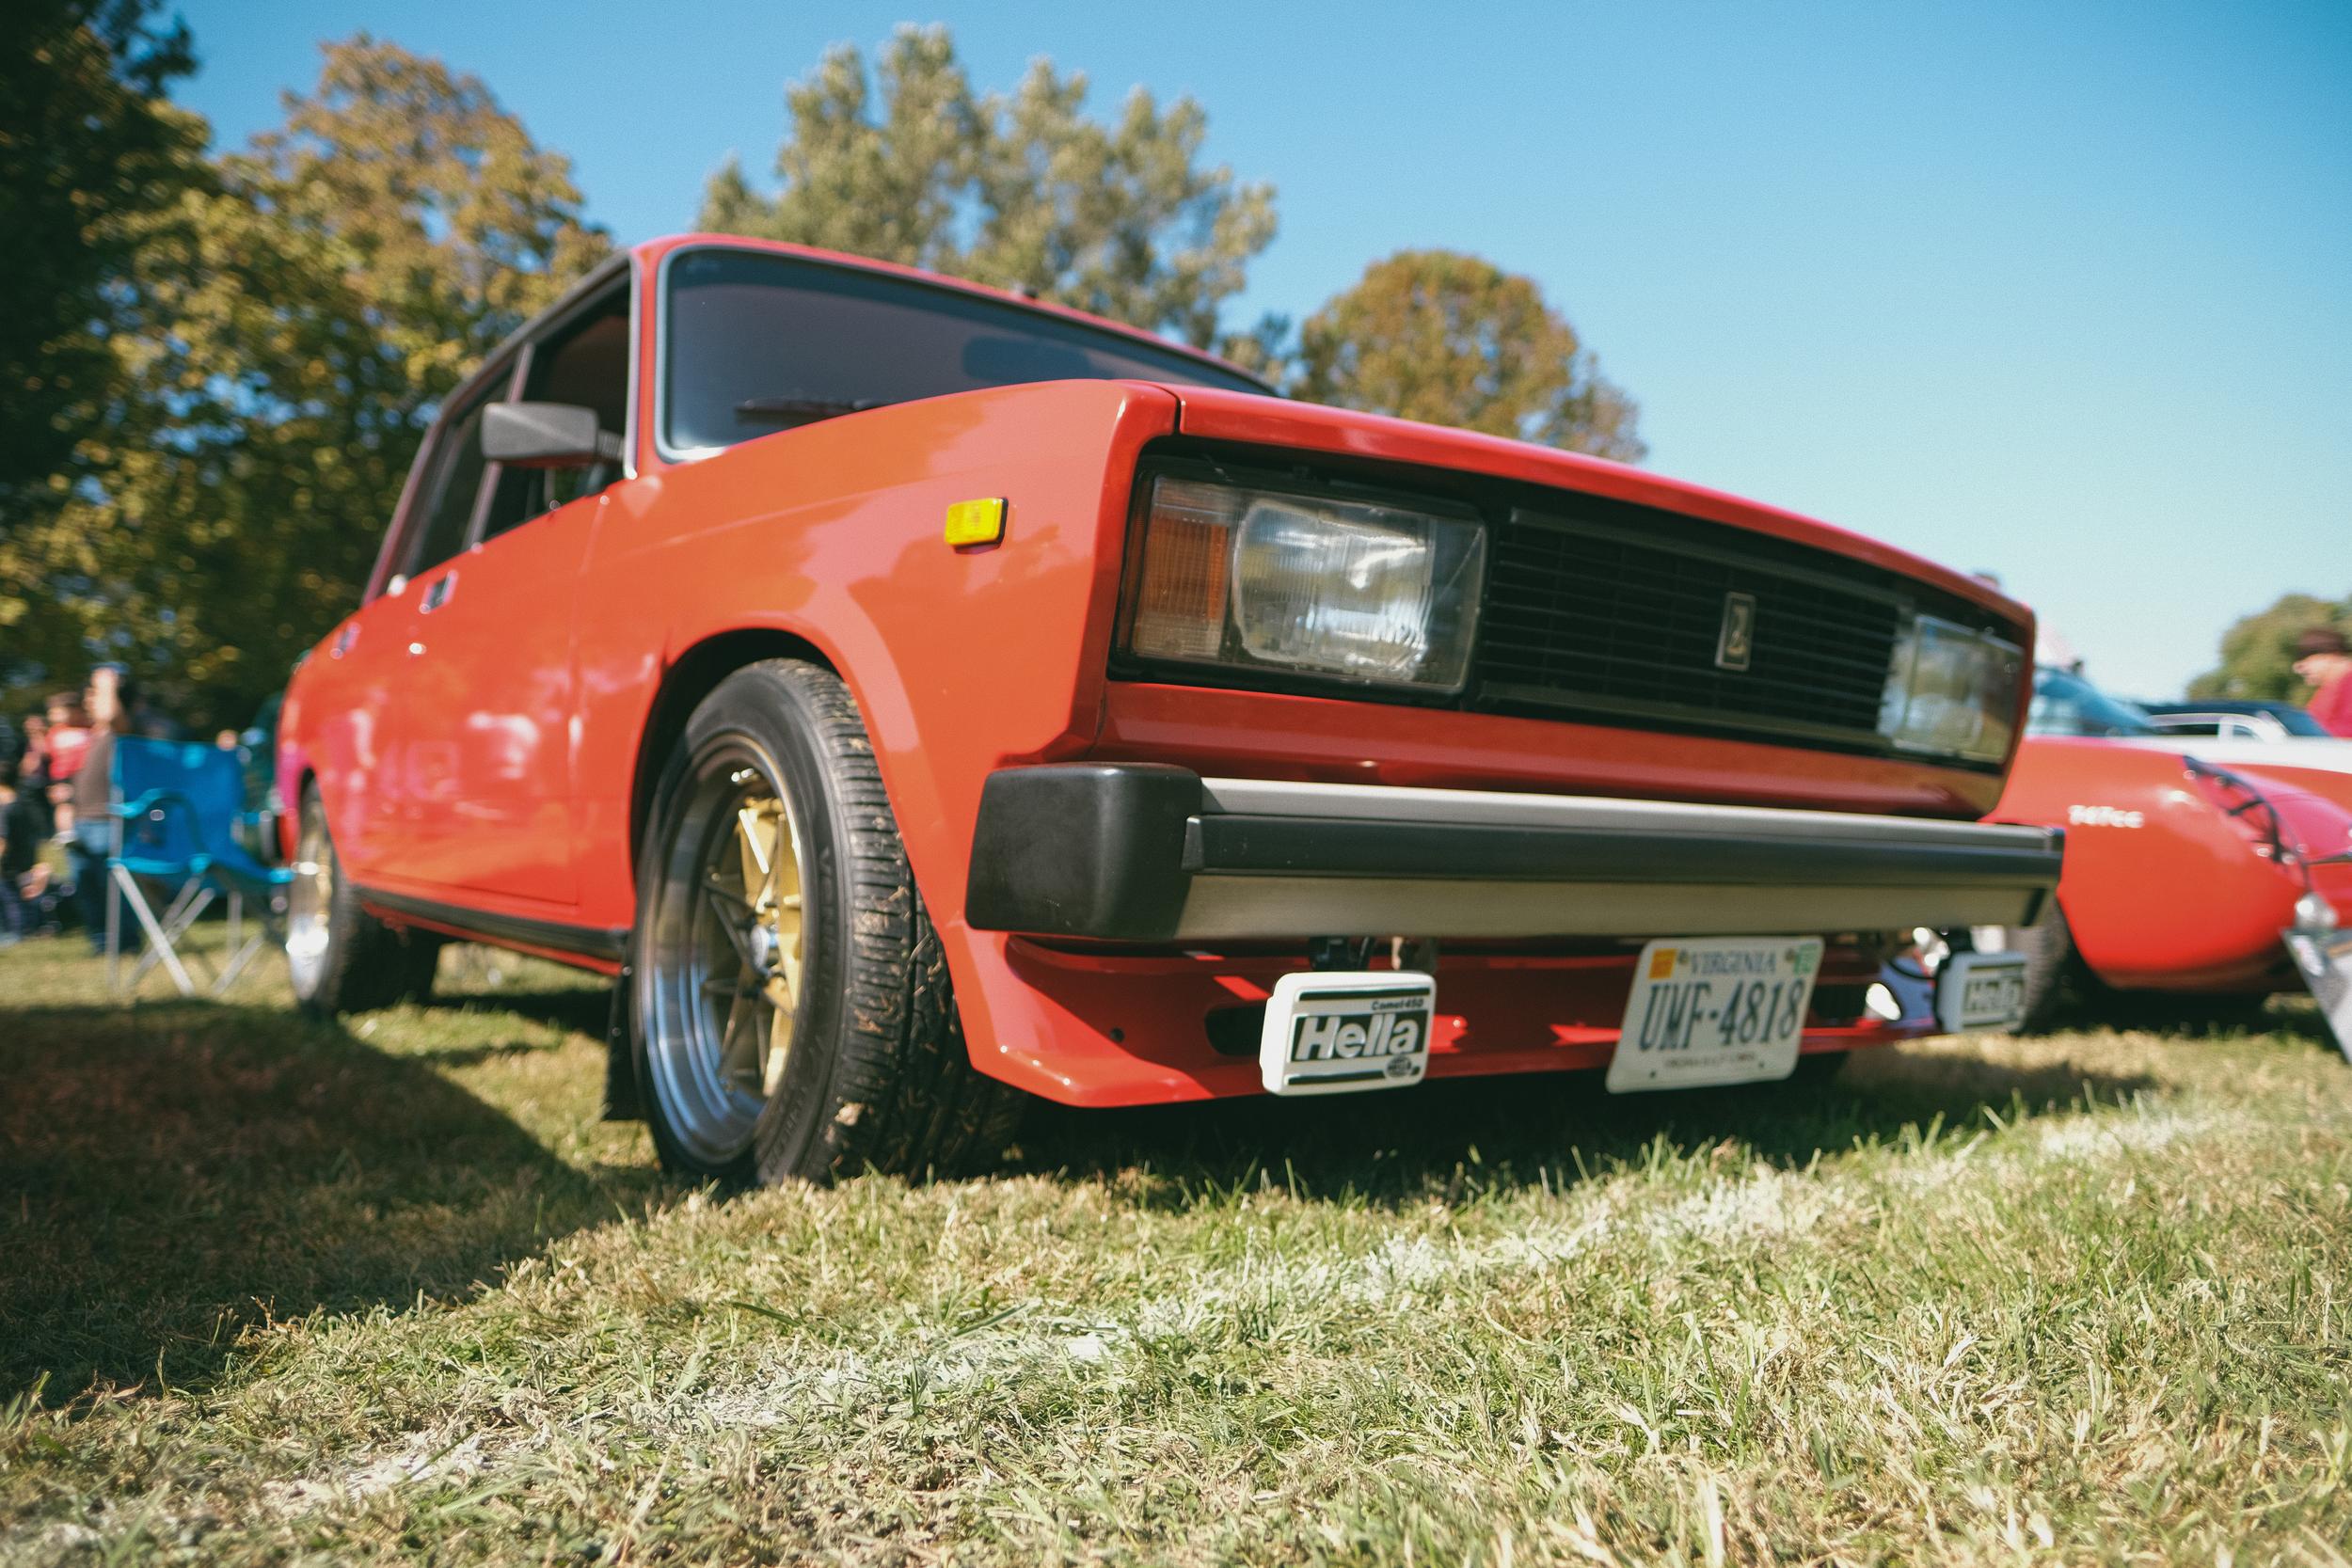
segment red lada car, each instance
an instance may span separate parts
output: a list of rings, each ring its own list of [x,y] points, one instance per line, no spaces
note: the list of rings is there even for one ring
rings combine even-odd
[[[362,606],[308,657],[287,694],[278,765],[298,866],[290,946],[300,998],[320,1010],[378,1006],[424,988],[443,936],[497,943],[617,976],[612,1102],[642,1112],[674,1169],[739,1179],[941,1165],[993,1150],[1024,1092],[1087,1106],[1409,1086],[1429,1076],[1606,1067],[1617,1090],[1787,1077],[1797,1062],[1933,1028],[1869,1013],[1865,992],[1912,927],[2031,924],[2058,879],[2058,834],[1978,821],[1998,798],[2024,707],[2030,613],[1979,583],[1861,537],[1629,468],[1505,440],[1287,402],[1236,368],[1113,324],[913,270],[752,241],[690,235],[615,257],[448,398],[398,506]],[[2001,974],[1954,990],[1954,1021],[2003,1011]]]

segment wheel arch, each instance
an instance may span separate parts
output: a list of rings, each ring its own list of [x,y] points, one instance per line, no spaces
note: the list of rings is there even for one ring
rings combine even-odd
[[[807,660],[839,675],[841,670],[814,642],[780,628],[754,626],[716,632],[687,647],[664,671],[639,737],[631,776],[629,816],[629,865],[638,865],[654,795],[664,763],[680,739],[693,711],[708,694],[736,671],[767,658],[787,657]]]

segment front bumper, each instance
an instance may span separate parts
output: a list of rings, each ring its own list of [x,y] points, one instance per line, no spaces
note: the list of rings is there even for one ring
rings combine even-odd
[[[2058,830],[1830,812],[1496,792],[1202,778],[1185,768],[1155,764],[1067,764],[998,770],[986,781],[976,830],[964,915],[976,929],[1138,942],[1391,934],[1440,938],[1631,937],[2034,925],[2058,879],[2063,837]]]

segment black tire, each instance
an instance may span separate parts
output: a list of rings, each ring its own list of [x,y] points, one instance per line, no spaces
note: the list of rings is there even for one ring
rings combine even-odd
[[[692,1179],[736,1183],[823,1180],[870,1168],[904,1174],[945,1173],[995,1158],[1009,1141],[1025,1097],[974,1069],[957,1013],[942,948],[915,886],[861,717],[846,686],[830,670],[795,659],[771,659],[733,673],[696,708],[659,783],[639,863],[632,1055],[641,1102],[664,1167]],[[753,969],[748,899],[713,887],[727,825],[741,816],[749,790],[771,812],[780,800],[793,860],[797,996],[751,1031],[759,1054],[755,1074],[734,1054],[737,1003],[767,996],[785,973],[773,945],[764,950],[771,967]],[[729,979],[719,975],[730,944],[743,958]],[[736,988],[724,1013],[711,988]],[[787,1040],[780,1065],[772,1059],[777,1027]]]
[[[289,898],[288,959],[297,1006],[316,1017],[362,1012],[430,997],[442,940],[436,935],[392,927],[366,913],[342,869],[318,788],[307,786],[300,808],[300,837],[295,864],[296,883]]]
[[[2020,1035],[2045,1035],[2061,1026],[2085,991],[2096,984],[2077,956],[2064,911],[2053,898],[2042,921],[2031,927],[2005,927],[2006,951],[2023,952],[2026,959],[2023,1016],[2010,1032]]]

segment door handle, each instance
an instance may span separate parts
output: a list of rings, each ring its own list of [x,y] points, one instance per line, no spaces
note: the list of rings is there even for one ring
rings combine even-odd
[[[437,610],[446,603],[451,596],[456,578],[456,571],[451,570],[434,581],[423,594],[420,605],[420,613],[428,613]]]

